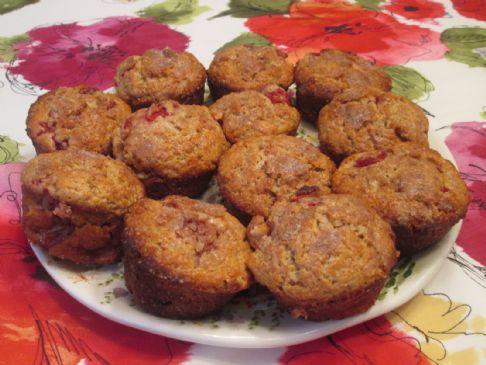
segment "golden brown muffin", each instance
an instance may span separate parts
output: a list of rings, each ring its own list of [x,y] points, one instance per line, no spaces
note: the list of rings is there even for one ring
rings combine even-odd
[[[322,149],[335,160],[339,161],[352,154],[372,150],[387,150],[400,142],[415,142],[428,147],[427,133],[428,129],[428,121],[422,109],[412,102],[404,97],[377,89],[360,87],[344,90],[320,111],[318,120],[319,138]]]
[[[397,258],[391,227],[377,213],[356,197],[343,194],[330,194],[317,197],[303,196],[287,201],[279,201],[272,207],[268,219],[258,216],[254,217],[247,230],[248,239],[254,250],[249,261],[249,266],[257,282],[267,287],[284,309],[288,310],[293,317],[315,320],[339,319],[363,312],[372,306],[384,284]]]
[[[334,191],[340,193],[349,193],[362,197],[370,206],[374,207],[381,216],[390,223],[397,237],[397,247],[403,255],[409,255],[420,251],[440,240],[454,224],[458,222],[465,215],[469,201],[468,191],[458,172],[450,162],[442,158],[439,153],[424,146],[413,143],[403,143],[386,152],[365,152],[353,155],[345,159],[333,176],[332,185]]]
[[[260,90],[267,85],[276,85],[286,89],[293,83],[293,66],[286,61],[286,55],[273,46],[266,46],[262,47],[246,44],[225,48],[218,52],[210,65],[208,72],[208,82],[212,97],[215,100],[231,92],[235,92],[247,90]]]
[[[264,136],[247,139],[233,145],[222,157],[219,165],[217,179],[219,188],[224,198],[241,211],[251,215],[257,215],[268,216],[271,207],[277,199],[287,199],[297,193],[308,194],[323,194],[330,192],[331,176],[335,169],[334,163],[317,148],[305,141],[294,137],[281,135],[277,136]]]
[[[220,126],[212,117],[207,107],[196,105],[182,105],[174,101],[167,100],[135,112],[124,124],[115,135],[114,144],[114,156],[123,161],[133,168],[146,187],[148,195],[154,198],[158,198],[171,194],[179,194],[195,197],[202,193],[206,187],[221,155],[226,149],[228,144]]]
[[[142,56],[130,56],[118,65],[115,78],[118,95],[136,109],[149,106],[154,103],[169,99],[175,100],[183,104],[203,104],[204,98],[204,89],[206,78],[206,73],[203,65],[189,52],[177,52],[169,48],[160,50],[156,49],[147,50]]]
[[[333,49],[324,49],[318,54],[308,54],[297,63],[295,69],[295,81],[297,85],[297,107],[304,118],[311,122],[316,122],[318,114],[322,107],[329,103],[336,95],[351,87],[362,86],[374,87],[386,91],[391,90],[391,79],[385,71],[380,67],[350,52],[346,52]]]
[[[49,255],[83,265],[108,264],[118,260],[122,252],[120,237],[123,227],[123,215],[129,206],[144,196],[143,186],[132,171],[123,163],[96,153],[78,150],[68,150],[39,155],[27,163],[22,173],[22,226],[27,237],[32,243],[40,245]]]
[[[37,153],[53,152],[57,150],[74,149],[81,149],[109,155],[112,150],[113,131],[132,113],[130,107],[122,100],[115,95],[105,93],[95,88],[80,85],[75,87],[60,87],[41,96],[30,107],[27,119],[27,133],[32,141]]]
[[[246,138],[267,135],[276,135],[281,134],[294,135],[298,127],[300,120],[300,115],[298,111],[287,103],[287,98],[285,90],[279,88],[267,94],[254,91],[246,91],[227,94],[210,106],[210,110],[213,116],[222,126],[225,135],[229,142],[234,143]]]
[[[246,266],[251,250],[246,240],[244,227],[220,205],[215,205],[179,196],[170,196],[161,201],[142,199],[130,209],[125,218],[124,244],[125,254],[125,278],[127,287],[132,293],[136,302],[152,313],[165,317],[186,319],[201,317],[216,310],[226,303],[237,293],[249,287],[251,278]]]

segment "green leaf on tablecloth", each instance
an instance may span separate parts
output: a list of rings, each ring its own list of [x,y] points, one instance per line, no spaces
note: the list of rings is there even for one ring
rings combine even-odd
[[[15,52],[14,45],[17,43],[29,40],[29,36],[25,34],[20,34],[22,35],[18,35],[10,37],[0,37],[0,62],[12,62],[15,58]]]
[[[462,28],[454,28],[446,29],[441,35],[441,40],[450,50],[444,55],[447,59],[467,64],[472,67],[482,67],[486,66],[486,28],[472,27],[466,27]]]
[[[486,107],[483,107],[483,109],[480,113],[480,116],[481,118],[486,120]]]
[[[363,7],[370,10],[381,10],[380,4],[384,1],[382,0],[357,0],[356,2]]]
[[[166,0],[166,1],[152,5],[137,12],[141,17],[149,17],[154,18],[158,23],[173,24],[186,24],[192,22],[194,17],[211,9],[207,6],[200,6],[198,0]]]
[[[267,46],[272,44],[270,41],[263,37],[259,35],[252,32],[243,32],[237,37],[231,41],[226,43],[221,47],[214,52],[215,53],[225,48],[242,44],[250,44],[260,46]]]
[[[407,278],[413,274],[415,267],[415,262],[410,258],[404,258],[399,261],[392,269],[387,280],[378,297],[378,300],[383,300],[391,289],[394,293],[398,292],[400,286]]]
[[[19,143],[7,136],[0,135],[0,164],[4,164],[14,162],[23,159],[23,156],[19,153],[19,148],[22,144]]]
[[[421,74],[415,70],[411,68],[403,66],[386,66],[385,71],[389,74],[392,79],[392,91],[397,94],[405,97],[411,100],[418,100],[429,94],[434,88],[433,84]]]
[[[39,2],[39,0],[3,0],[1,1],[0,2],[0,15],[3,14],[16,10],[27,5],[28,5]]]
[[[288,13],[288,7],[297,0],[230,0],[228,5],[229,9],[222,12],[211,18],[230,16],[237,18],[248,18],[256,16],[275,14],[284,14]]]

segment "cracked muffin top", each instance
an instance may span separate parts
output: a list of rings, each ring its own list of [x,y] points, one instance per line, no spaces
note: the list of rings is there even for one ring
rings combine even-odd
[[[130,107],[116,95],[106,93],[94,88],[80,85],[75,87],[60,87],[41,96],[30,107],[27,119],[27,132],[33,143],[37,153],[43,153],[69,149],[81,149],[111,155],[113,131],[132,113]]]
[[[39,155],[27,163],[22,173],[22,183],[25,189],[37,195],[47,194],[54,199],[76,207],[80,209],[103,213],[111,213],[117,215],[123,214],[129,206],[144,196],[144,188],[132,170],[122,162],[96,153],[79,150],[68,150]]]
[[[170,178],[197,176],[215,170],[221,154],[226,150],[228,143],[219,124],[213,118],[207,107],[196,105],[183,105],[171,100],[167,100],[135,112],[121,127],[115,135],[114,142],[114,155],[125,162],[139,173],[151,173]]]
[[[387,91],[391,89],[391,79],[381,67],[376,65],[365,59],[350,52],[341,51],[336,49],[325,49],[317,53],[308,53],[302,59],[297,62],[295,69],[295,80],[298,88],[306,89],[305,94],[309,93],[326,101],[326,103],[331,101],[334,96],[348,88],[359,86],[366,86],[373,87]]]
[[[210,292],[221,291],[236,292],[249,287],[250,275],[246,266],[251,250],[245,238],[245,228],[237,219],[230,215],[222,205],[207,203],[185,197],[172,195],[160,201],[145,198],[133,205],[125,217],[125,246],[129,249],[135,249],[140,255],[140,262],[169,279],[191,287]]]
[[[396,261],[397,253],[395,249],[393,232],[388,224],[378,214],[359,199],[351,195],[341,194],[328,194],[319,196],[304,196],[288,201],[279,201],[273,206],[267,219],[260,216],[254,217],[247,229],[247,234],[250,244],[254,249],[249,262],[249,266],[257,281],[265,286],[280,299],[287,303],[291,303],[291,314],[295,317],[301,316],[306,317],[306,313],[300,313],[299,307],[305,307],[305,303],[316,301],[318,305],[325,301],[331,302],[342,300],[346,302],[353,293],[363,293],[377,282],[382,285],[388,276],[390,270]]]
[[[217,98],[229,92],[235,91],[252,90],[259,90],[263,87],[270,84],[274,84],[286,89],[293,83],[293,66],[286,61],[286,55],[273,46],[266,46],[262,47],[251,45],[239,45],[226,48],[218,52],[208,68],[208,76],[210,85],[220,89],[216,94]]]
[[[371,151],[352,155],[343,161],[334,175],[332,181],[333,191],[340,193],[350,193],[361,197],[377,210],[379,214],[393,226],[400,226],[415,230],[426,229],[431,225],[444,224],[445,228],[449,228],[465,214],[469,200],[469,196],[467,188],[453,164],[444,158],[436,151],[415,143],[410,142],[398,144],[388,151]]]
[[[428,146],[427,134],[428,130],[428,121],[423,111],[415,104],[406,98],[395,94],[377,89],[364,87],[360,87],[347,90],[337,96],[320,111],[318,120],[319,138],[322,148],[336,159],[342,159],[354,153],[362,152],[375,149],[380,150],[386,150],[392,147],[397,143],[411,141]]]
[[[218,185],[224,197],[239,210],[251,215],[260,215],[267,216],[271,207],[277,199],[284,199],[289,198],[297,192],[302,191],[306,193],[310,191],[314,194],[330,193],[331,176],[335,169],[334,163],[317,148],[305,141],[294,137],[280,135],[278,136],[266,136],[247,139],[239,142],[232,146],[221,158],[217,177]]]
[[[118,95],[135,108],[146,107],[153,103],[168,99],[176,100],[182,103],[187,99],[188,103],[195,103],[192,96],[203,89],[206,79],[206,72],[203,65],[190,52],[177,52],[169,48],[148,50],[141,56],[130,56],[118,65],[115,78]]]
[[[268,86],[262,92],[252,91],[247,91],[232,93],[224,96],[209,107],[214,118],[221,123],[224,133],[229,142],[234,143],[246,138],[267,135],[290,134],[295,133],[300,121],[300,115],[298,111],[290,105],[289,98],[286,91],[281,88]]]

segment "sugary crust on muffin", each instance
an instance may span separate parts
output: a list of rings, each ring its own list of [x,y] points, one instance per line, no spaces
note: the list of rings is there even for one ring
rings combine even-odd
[[[338,194],[330,194],[317,197],[306,196],[290,201],[279,201],[273,207],[267,220],[260,216],[254,217],[247,230],[248,239],[255,250],[250,257],[249,266],[257,282],[267,287],[276,297],[281,305],[290,311],[292,316],[316,320],[337,319],[364,311],[373,304],[389,273],[396,260],[397,255],[390,226],[362,201],[350,195]]]
[[[332,183],[333,191],[341,193],[350,193],[361,197],[377,210],[379,214],[391,224],[397,236],[397,246],[403,254],[412,254],[436,242],[460,219],[465,215],[469,201],[468,191],[458,172],[452,163],[442,158],[438,152],[416,143],[401,143],[386,152],[375,151],[359,153],[346,158],[333,176]]]
[[[168,99],[172,99],[185,104],[202,104],[203,100],[206,77],[206,72],[203,65],[190,52],[176,52],[169,48],[160,50],[154,49],[147,50],[142,56],[131,56],[125,59],[117,68],[115,79],[118,93],[120,97],[128,102],[135,108],[147,107],[151,104]]]
[[[404,97],[377,89],[365,87],[356,87],[345,91],[337,96],[320,111],[318,120],[319,136],[322,149],[338,160],[355,153],[376,149],[381,150],[386,150],[401,142],[413,141],[428,147],[427,133],[428,129],[428,121],[423,111],[415,104]]]
[[[39,155],[27,163],[22,173],[22,183],[24,188],[35,195],[39,196],[47,194],[55,200],[62,201],[71,206],[84,209],[91,212],[108,213],[118,215],[123,214],[128,207],[144,195],[144,188],[133,172],[124,163],[96,153],[79,150],[68,150]]]
[[[317,54],[309,53],[296,64],[294,75],[297,86],[297,106],[300,112],[310,121],[315,121],[319,112],[322,107],[331,101],[334,96],[351,87],[362,86],[367,86],[377,88],[386,91],[391,90],[391,79],[382,68],[350,52],[341,51],[334,49],[325,49]]]
[[[115,95],[106,93],[94,88],[81,85],[74,87],[60,87],[41,96],[30,107],[27,119],[27,132],[33,143],[37,153],[53,152],[57,150],[72,149],[81,149],[106,154],[111,154],[113,131],[120,124],[130,115],[131,109],[126,103]]]
[[[257,91],[244,91],[242,92],[232,93],[224,96],[210,106],[210,110],[214,118],[221,123],[224,133],[229,142],[234,143],[243,139],[257,136],[285,134],[290,135],[295,134],[300,121],[300,115],[298,111],[285,102],[277,102],[273,103],[269,97]],[[285,94],[284,89],[280,89]]]
[[[220,205],[215,205],[180,196],[170,196],[159,202],[145,198],[131,207],[125,218],[125,228],[124,237],[125,247],[136,250],[140,256],[139,265],[144,265],[149,271],[163,280],[182,286],[209,293],[235,293],[249,287],[250,276],[245,265],[251,251],[245,237],[245,228]]]
[[[132,115],[120,129],[114,140],[114,155],[128,164],[144,179],[153,175],[164,178],[175,179],[198,177],[216,169],[219,158],[228,145],[221,128],[211,115],[207,107],[195,105],[181,105],[174,101],[167,100],[153,105],[149,108],[139,110]]]
[[[259,90],[266,85],[270,84],[274,84],[286,89],[293,83],[293,66],[286,61],[286,55],[273,46],[268,46],[260,47],[252,45],[240,45],[226,48],[218,52],[210,65],[208,72],[208,81],[213,98],[218,98],[230,92],[249,90]]]
[[[314,193],[329,193],[331,176],[335,169],[334,163],[311,144],[295,137],[281,135],[277,136],[266,136],[247,139],[233,145],[222,157],[219,165],[217,179],[220,190],[223,196],[238,209],[248,214],[267,216],[271,207],[277,199],[289,198],[301,189],[311,188]]]
[[[125,217],[124,245],[125,257],[125,279],[127,287],[132,293],[136,302],[152,313],[166,317],[187,319],[201,317],[218,309],[230,300],[236,293],[249,287],[251,280],[251,276],[247,268],[247,261],[251,251],[245,237],[245,228],[220,205],[213,205],[179,196],[170,196],[161,201],[144,199],[134,205]]]

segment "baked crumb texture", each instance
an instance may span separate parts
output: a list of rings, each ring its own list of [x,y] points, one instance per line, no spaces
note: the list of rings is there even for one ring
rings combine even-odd
[[[302,59],[297,62],[294,75],[297,88],[297,107],[304,118],[310,122],[316,123],[320,109],[330,102],[338,94],[351,87],[366,86],[380,89],[384,91],[390,91],[392,84],[391,79],[382,67],[375,65],[367,60],[350,52],[341,51],[334,49],[324,49],[318,54],[310,53],[305,55]]]
[[[271,206],[279,199],[290,199],[298,192],[315,195],[330,193],[331,176],[335,169],[334,163],[317,148],[304,140],[289,136],[279,135],[258,137],[244,140],[233,145],[222,157],[218,169],[217,182],[222,195],[236,208],[250,215],[257,215],[268,216]]]
[[[27,119],[27,133],[32,141],[37,153],[43,153],[69,149],[82,149],[108,155],[112,154],[112,140],[114,130],[132,113],[129,105],[115,95],[106,93],[94,88],[82,85],[74,87],[60,87],[41,96],[30,107]]]
[[[245,238],[245,228],[220,205],[207,203],[180,196],[170,196],[162,200],[157,201],[146,198],[133,205],[125,217],[125,229],[123,238],[125,253],[125,278],[127,287],[133,295],[136,302],[150,312],[164,317],[184,319],[197,318],[208,314],[218,309],[226,303],[237,293],[249,287],[252,278],[247,268],[247,263],[251,250]]]
[[[266,46],[262,47],[251,45],[240,45],[226,48],[218,52],[210,65],[208,72],[208,83],[213,99],[215,100],[231,92],[235,92],[247,90],[259,90],[268,85],[276,85],[286,90],[293,82],[293,66],[286,61],[286,55],[273,46]]]
[[[246,91],[231,93],[222,97],[209,107],[214,118],[221,124],[224,134],[230,143],[235,143],[241,140],[248,138],[266,135],[277,135],[282,134],[294,136],[300,122],[300,115],[298,111],[290,105],[290,98],[285,90],[276,86],[267,86],[263,93],[255,91]]]
[[[155,198],[160,198],[170,194],[188,195],[195,198],[205,190],[223,152],[227,149],[228,145],[220,126],[213,118],[207,107],[196,105],[183,105],[171,100],[167,100],[136,111],[118,130],[115,134],[114,143],[114,154],[116,158],[122,160],[135,171],[146,187],[148,196]]]
[[[190,52],[177,52],[169,48],[148,50],[141,56],[130,56],[120,63],[117,68],[115,78],[116,87],[118,95],[136,109],[142,108],[161,101],[171,99],[183,104],[203,104],[204,98],[204,89],[206,78],[206,72],[203,65]]]
[[[344,160],[332,178],[332,187],[335,192],[353,194],[362,198],[390,223],[396,235],[397,247],[403,255],[414,254],[437,242],[465,215],[469,201],[468,189],[453,164],[441,157],[439,153],[422,145],[414,143],[401,143],[386,151],[376,151],[354,154]]]
[[[377,89],[366,87],[357,87],[346,90],[337,96],[320,111],[318,122],[319,138],[322,149],[336,161],[340,161],[351,154],[372,150],[388,150],[398,143],[412,141],[428,147],[428,121],[422,109],[404,97]]]
[[[68,150],[39,155],[27,163],[22,173],[22,225],[25,233],[30,241],[41,246],[49,255],[78,264],[87,266],[91,265],[110,264],[120,259],[122,251],[120,237],[123,227],[123,215],[128,207],[144,196],[143,186],[132,171],[123,163],[96,153],[78,150]]]
[[[257,216],[253,218],[247,229],[247,235],[250,243],[254,250],[248,263],[256,281],[268,288],[284,309],[288,310],[293,317],[315,320],[339,319],[363,312],[372,306],[385,282],[392,267],[396,263],[397,254],[394,244],[394,236],[390,227],[377,213],[356,197],[343,194],[329,194],[318,196],[303,196],[293,200],[277,202],[272,208],[268,217]]]

